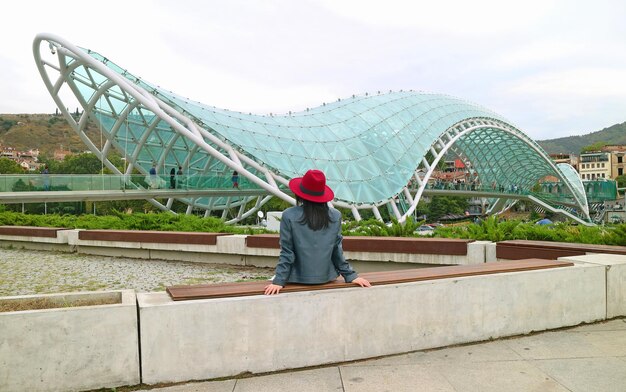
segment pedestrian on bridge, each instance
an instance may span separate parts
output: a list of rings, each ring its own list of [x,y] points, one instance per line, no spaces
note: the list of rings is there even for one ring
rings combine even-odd
[[[170,171],[170,189],[175,189],[176,187],[176,170],[173,166]]]
[[[49,191],[50,190],[50,186],[49,169],[48,165],[45,165],[44,169],[42,172],[43,182],[43,186],[45,191]]]
[[[184,174],[182,168],[182,166],[178,166],[177,176],[178,188],[180,188],[183,186],[184,182]]]
[[[238,188],[239,186],[239,176],[237,171],[233,171],[231,179],[232,184],[233,188]]]
[[[150,169],[149,172],[150,188],[155,189],[159,187],[156,168],[156,163],[154,163]]]

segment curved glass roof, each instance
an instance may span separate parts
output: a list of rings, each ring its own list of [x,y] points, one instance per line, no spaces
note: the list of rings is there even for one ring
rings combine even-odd
[[[311,168],[323,170],[338,199],[354,202],[375,202],[384,200],[397,193],[406,185],[416,169],[416,165],[430,148],[433,140],[452,125],[469,117],[496,116],[491,113],[460,100],[440,95],[409,92],[393,92],[388,94],[369,96],[361,96],[339,101],[307,111],[285,116],[259,116],[224,111],[181,100],[175,96],[163,94],[168,102],[185,110],[211,129],[244,151],[288,178],[299,176]]]
[[[190,100],[141,79],[95,52],[74,47],[60,56],[68,73],[64,77],[83,107],[98,121],[112,147],[123,153],[135,167],[146,173],[154,162],[165,173],[173,167],[183,166],[187,176],[226,175],[235,167],[245,168],[248,178],[266,178],[272,192],[277,189],[271,176],[281,180],[303,175],[310,168],[323,169],[338,201],[363,207],[387,203],[406,188],[419,169],[428,171],[432,164],[453,154],[463,159],[482,184],[496,184],[528,191],[543,177],[553,175],[569,183],[571,175],[566,169],[559,169],[535,142],[496,113],[464,100],[440,94],[406,91],[359,95],[295,113],[276,115],[263,115],[225,110]],[[571,183],[569,188],[582,207],[581,195],[577,186]],[[202,142],[185,133],[182,128],[202,138]],[[118,74],[134,86],[118,81]],[[162,110],[172,110],[177,115],[165,114]],[[244,165],[237,157],[248,159]],[[213,202],[206,200],[209,210]],[[97,150],[92,140],[92,149]]]
[[[578,198],[584,202],[583,207],[588,214],[588,202],[585,190],[582,181],[575,168],[569,164],[565,163],[560,163],[556,165],[565,177],[572,188],[573,193],[575,193],[578,197]]]
[[[413,175],[417,165],[431,148],[432,142],[453,125],[471,118],[489,118],[504,121],[499,115],[477,105],[446,95],[410,91],[391,92],[382,94],[354,96],[300,112],[284,115],[257,115],[225,110],[189,100],[137,78],[93,51],[87,51],[90,55],[129,80],[138,85],[222,138],[257,161],[288,178],[299,176],[311,168],[323,170],[327,176],[328,184],[334,189],[337,199],[358,203],[375,203],[385,200],[401,191]],[[121,112],[126,103],[121,99],[117,111]],[[510,142],[513,137],[503,138],[503,142]],[[466,142],[475,145],[476,137]]]

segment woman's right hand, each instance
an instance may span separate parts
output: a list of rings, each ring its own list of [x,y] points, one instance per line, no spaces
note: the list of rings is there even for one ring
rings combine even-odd
[[[265,291],[264,294],[267,295],[271,295],[278,294],[283,287],[283,286],[273,284],[269,284],[269,285],[265,287]]]
[[[363,278],[359,277],[358,277],[351,282],[352,283],[356,284],[362,287],[371,287],[371,285],[369,281]]]

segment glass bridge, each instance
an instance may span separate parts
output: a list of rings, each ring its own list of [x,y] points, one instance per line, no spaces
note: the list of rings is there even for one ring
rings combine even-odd
[[[334,206],[348,209],[357,220],[362,219],[359,211],[368,210],[381,220],[380,208],[387,209],[401,222],[413,214],[422,196],[431,192],[468,192],[460,189],[432,189],[432,179],[440,163],[451,157],[460,160],[479,184],[504,184],[505,188],[480,189],[495,198],[489,213],[505,212],[517,199],[525,198],[546,208],[562,211],[580,222],[590,222],[589,208],[582,183],[572,166],[554,163],[535,141],[500,115],[478,105],[449,95],[403,90],[354,95],[299,112],[280,114],[254,114],[222,109],[188,99],[145,80],[97,52],[79,47],[60,37],[50,34],[38,34],[33,43],[33,55],[44,84],[65,119],[85,144],[117,178],[74,180],[50,177],[50,188],[64,186],[71,190],[92,185],[111,188],[143,193],[167,192],[169,176],[162,176],[157,187],[147,185],[146,179],[153,164],[166,174],[180,166],[188,176],[185,192],[206,191],[205,197],[178,199],[196,209],[211,211],[233,207],[233,199],[209,192],[231,192],[230,176],[233,171],[239,172],[240,192],[254,192],[259,194],[242,196],[235,202],[248,209],[230,222],[235,222],[252,215],[274,196],[295,204],[286,187],[290,178],[303,175],[308,169],[317,168],[326,173],[329,186],[335,191]],[[548,176],[563,185],[557,196],[538,190],[541,195],[529,193]],[[128,165],[122,173],[108,160],[112,154],[122,157]],[[68,96],[78,103],[83,112],[69,113],[65,100]],[[164,204],[157,199],[149,199],[151,203],[163,210],[169,210],[171,203]],[[142,173],[139,178],[127,177],[136,172]],[[172,189],[182,195],[183,189]]]

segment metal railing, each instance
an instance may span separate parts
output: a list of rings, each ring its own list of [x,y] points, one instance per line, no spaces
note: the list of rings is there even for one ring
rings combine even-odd
[[[182,189],[186,190],[207,189],[239,189],[243,190],[260,189],[257,185],[240,176],[236,188],[230,176],[197,175],[187,176],[152,175],[121,175],[39,174],[17,175],[0,175],[0,192],[25,192],[48,191],[81,191],[151,189]]]

